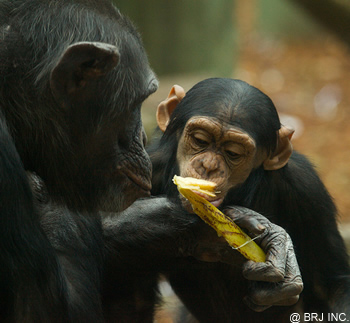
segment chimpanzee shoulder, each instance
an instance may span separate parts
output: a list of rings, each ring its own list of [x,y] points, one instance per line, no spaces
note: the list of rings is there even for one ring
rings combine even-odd
[[[299,215],[302,219],[295,218],[294,220],[313,221],[313,216],[309,211],[316,210],[323,210],[319,217],[330,218],[335,219],[337,211],[333,199],[320,178],[314,166],[306,156],[294,150],[287,165],[276,171],[271,171],[257,170],[253,176],[258,182],[251,206],[260,210],[269,216],[269,214],[278,214],[278,220],[285,219],[291,221],[290,217],[286,214],[294,214],[297,218]]]

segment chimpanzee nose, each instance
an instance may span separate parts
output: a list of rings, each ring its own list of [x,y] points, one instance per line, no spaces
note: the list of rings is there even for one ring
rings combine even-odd
[[[219,167],[219,162],[217,158],[209,157],[211,158],[203,158],[202,161],[202,167],[205,171],[208,175],[209,174],[216,171]]]
[[[223,175],[225,167],[223,167],[221,158],[215,154],[206,154],[194,160],[193,159],[192,166],[195,170],[200,176],[200,178],[206,179],[208,180],[212,180],[218,177],[222,177]]]

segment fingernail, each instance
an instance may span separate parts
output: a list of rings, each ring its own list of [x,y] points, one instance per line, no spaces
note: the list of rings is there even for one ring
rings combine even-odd
[[[259,230],[261,231],[265,231],[266,227],[263,225],[259,224],[258,227]]]

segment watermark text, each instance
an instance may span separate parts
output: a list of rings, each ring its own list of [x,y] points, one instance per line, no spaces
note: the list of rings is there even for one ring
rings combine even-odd
[[[348,319],[345,313],[320,313],[322,314],[316,313],[306,313],[302,314],[294,313],[290,315],[290,321],[291,323],[310,322],[349,322],[350,320],[350,316]]]

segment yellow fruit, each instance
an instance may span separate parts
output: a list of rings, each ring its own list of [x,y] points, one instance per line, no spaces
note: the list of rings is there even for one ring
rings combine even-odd
[[[245,257],[256,262],[265,262],[266,257],[264,251],[243,231],[229,218],[208,201],[194,192],[195,191],[205,194],[212,197],[215,197],[216,184],[215,183],[199,179],[191,178],[185,178],[175,175],[173,181],[177,186],[179,191],[191,204],[194,212],[203,220],[217,231],[218,235],[223,237],[233,248],[238,250]]]
[[[203,193],[211,197],[215,197],[216,195],[215,196],[216,183],[200,179],[198,179],[190,177],[183,177],[175,175],[173,179],[173,181],[177,186],[183,188],[181,189],[186,189],[198,191],[198,192]]]

